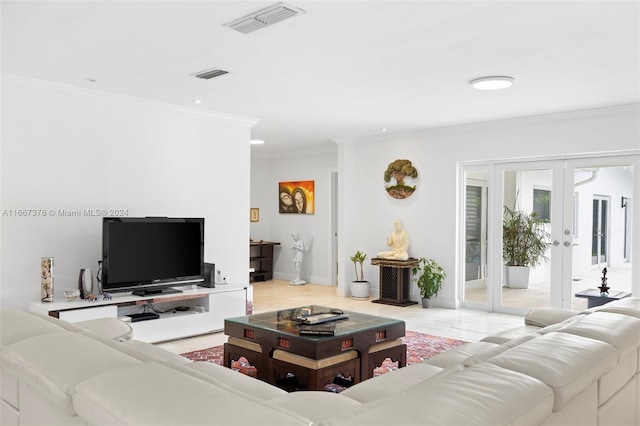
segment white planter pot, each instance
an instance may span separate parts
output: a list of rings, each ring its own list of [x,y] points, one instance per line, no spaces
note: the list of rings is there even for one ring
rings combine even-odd
[[[370,295],[370,282],[366,281],[352,281],[351,286],[351,294],[352,298],[357,299],[368,299]]]
[[[528,288],[529,276],[530,271],[530,267],[526,266],[506,266],[506,281],[509,288],[515,288],[524,289]]]

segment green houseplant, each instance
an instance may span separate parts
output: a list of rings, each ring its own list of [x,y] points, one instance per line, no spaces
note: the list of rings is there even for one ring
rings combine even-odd
[[[446,277],[446,274],[444,270],[435,260],[429,258],[419,257],[417,265],[410,270],[419,289],[422,300],[422,305],[426,308],[430,306],[430,299],[438,294]]]
[[[367,256],[364,252],[358,251],[350,258],[354,265],[356,279],[352,281],[351,288],[351,294],[353,298],[358,299],[368,299],[370,292],[370,283],[364,279],[363,266],[364,261],[366,260]],[[358,266],[359,265],[360,272],[358,275]]]
[[[545,222],[537,216],[535,212],[529,213],[509,208],[505,205],[503,216],[503,259],[506,264],[507,285],[512,288],[527,288],[530,268],[548,261],[545,253],[549,245],[550,234],[545,230]]]

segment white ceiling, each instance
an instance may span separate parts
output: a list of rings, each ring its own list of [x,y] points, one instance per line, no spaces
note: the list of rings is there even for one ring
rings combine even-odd
[[[388,133],[640,102],[640,3],[636,1],[376,1],[287,1],[307,12],[250,34],[238,33],[222,25],[276,1],[1,1],[2,72],[97,90],[261,119],[252,131],[252,137],[267,140],[265,145],[252,147],[253,154],[270,156],[303,149],[309,152],[336,148],[332,139],[377,135],[386,127]],[[486,75],[512,75],[517,81],[511,89],[492,92],[473,90],[467,81]],[[189,74],[215,67],[227,70],[230,74],[211,80],[196,79]]]

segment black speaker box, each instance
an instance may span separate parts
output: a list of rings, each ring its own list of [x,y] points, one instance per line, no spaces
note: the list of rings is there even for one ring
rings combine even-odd
[[[210,288],[215,288],[215,264],[211,263],[204,263],[203,271],[204,281],[198,284],[200,286]]]

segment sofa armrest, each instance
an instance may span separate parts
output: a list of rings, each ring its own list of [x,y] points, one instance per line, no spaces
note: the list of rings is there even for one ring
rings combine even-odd
[[[78,322],[74,324],[84,332],[101,337],[111,339],[118,341],[127,341],[133,339],[133,330],[129,324],[116,318],[100,318]]]
[[[562,322],[579,314],[578,312],[566,309],[544,308],[536,308],[528,312],[525,317],[525,325],[529,325],[539,327],[546,327],[550,325]]]

